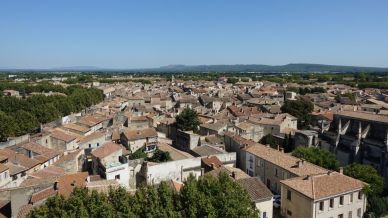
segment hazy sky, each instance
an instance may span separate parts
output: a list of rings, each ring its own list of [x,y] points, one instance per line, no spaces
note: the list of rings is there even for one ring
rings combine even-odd
[[[0,68],[46,68],[72,66],[93,66],[115,68],[153,67],[172,64],[263,64],[278,65],[290,63],[314,63],[347,65],[388,67],[388,0],[219,0],[153,0],[122,1],[50,0],[0,0]]]

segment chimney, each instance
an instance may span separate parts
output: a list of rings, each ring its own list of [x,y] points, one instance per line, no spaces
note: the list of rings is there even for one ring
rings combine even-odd
[[[277,150],[280,151],[280,145],[277,145]]]
[[[343,174],[343,167],[340,167],[339,169],[339,173],[342,174]]]
[[[201,176],[204,176],[205,172],[204,174],[204,168],[201,168]]]
[[[297,161],[298,168],[301,168],[303,166],[304,162],[303,160],[298,160],[300,161]]]
[[[281,146],[280,150],[283,154],[284,152],[284,148],[282,147]]]
[[[270,146],[270,144],[266,144],[266,147],[269,148]]]

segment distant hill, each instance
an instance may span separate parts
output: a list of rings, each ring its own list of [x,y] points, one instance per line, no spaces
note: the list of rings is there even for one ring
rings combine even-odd
[[[178,65],[170,65],[165,67],[161,67],[156,69],[143,69],[146,70],[158,71],[183,72],[338,72],[342,73],[349,72],[388,72],[388,68],[368,67],[346,66],[329,65],[317,64],[291,64],[274,66],[268,65],[264,65],[250,64],[248,65],[198,65],[194,66]]]
[[[273,65],[246,64],[234,65],[171,65],[154,68],[130,69],[124,69],[102,68],[91,66],[86,66],[66,67],[46,69],[0,69],[0,71],[43,71],[47,72],[54,71],[102,71],[107,72],[112,71],[119,72],[117,71],[136,72],[205,72],[259,72],[272,73],[295,72],[323,72],[354,73],[361,72],[374,73],[372,72],[380,73],[384,72],[388,73],[388,68],[370,67],[346,66],[333,65],[315,64],[302,64]]]

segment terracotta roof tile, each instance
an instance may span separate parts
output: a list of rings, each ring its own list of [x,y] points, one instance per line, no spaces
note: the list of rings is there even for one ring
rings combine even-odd
[[[57,185],[58,189],[58,193],[64,196],[65,197],[69,197],[75,186],[76,187],[85,187],[87,178],[88,176],[88,172],[82,172],[78,173],[70,174],[62,176],[58,179],[58,183]]]
[[[244,149],[245,151],[250,153],[286,170],[298,176],[301,176],[322,173],[326,173],[328,170],[313,164],[290,155],[269,147],[263,145],[258,143],[254,144],[256,145],[252,145]]]
[[[57,194],[57,192],[53,187],[49,187],[49,188],[42,190],[31,195],[30,203],[32,203],[33,204],[46,199],[53,196]]]
[[[1,154],[8,157],[8,161],[16,165],[20,165],[29,169],[30,169],[40,164],[40,161],[36,160],[37,159],[32,159],[22,154],[19,154],[12,150],[6,148],[4,149],[0,149],[0,154]]]
[[[281,183],[291,188],[312,199],[319,199],[341,194],[353,191],[361,190],[365,185],[362,181],[352,178],[337,172],[329,172],[331,173],[326,173],[307,176],[299,177],[291,178],[293,179],[282,180]]]
[[[101,159],[102,158],[106,157],[113,153],[119,151],[117,150],[122,150],[122,146],[119,145],[112,142],[109,142],[95,149],[91,152],[92,155]]]
[[[209,157],[205,157],[201,159],[203,164],[204,164],[209,167],[213,167],[218,168],[222,166],[223,165],[221,161],[215,156],[207,156]]]
[[[99,131],[97,132],[95,132],[89,135],[81,137],[79,141],[78,142],[79,144],[83,144],[90,141],[94,139],[100,138],[105,136],[105,132]]]
[[[66,124],[61,127],[65,129],[74,130],[82,133],[86,133],[90,131],[91,130],[87,127],[82,126],[77,124],[72,123]]]
[[[67,143],[72,141],[76,139],[76,137],[65,133],[61,131],[57,130],[56,130],[51,133],[51,137],[56,138],[54,139],[59,139],[59,140],[67,142]]]
[[[273,195],[269,189],[263,184],[259,178],[255,177],[248,177],[250,178],[245,178],[237,180],[237,183],[241,185],[248,193],[252,200],[252,201],[256,202],[260,202],[260,201],[269,199],[273,197]]]
[[[147,129],[136,130],[132,130],[128,129],[124,130],[123,134],[124,134],[126,138],[130,141],[147,138],[150,137],[157,137],[157,133],[155,129],[153,128],[145,128]]]
[[[1,173],[9,169],[9,167],[5,165],[0,163],[0,173]]]
[[[29,213],[32,209],[32,204],[28,204],[23,206],[22,206],[19,211],[17,215],[17,218],[26,218]]]
[[[29,151],[31,151],[40,155],[43,156],[48,157],[46,158],[51,159],[62,154],[63,153],[53,149],[51,149],[41,145],[34,142],[30,142],[17,146],[23,148]]]

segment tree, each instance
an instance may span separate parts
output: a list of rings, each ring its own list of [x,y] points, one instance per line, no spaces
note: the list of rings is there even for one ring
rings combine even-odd
[[[156,150],[152,156],[152,157],[147,159],[148,161],[155,162],[166,162],[172,160],[170,155],[169,152],[166,152],[159,149],[156,149]]]
[[[260,141],[260,143],[264,144],[265,145],[270,145],[270,147],[274,148],[278,147],[277,146],[276,142],[273,136],[271,135],[273,134],[267,134],[269,135],[265,135]]]
[[[0,141],[6,141],[9,136],[16,136],[16,134],[19,130],[18,129],[18,125],[13,117],[9,116],[5,113],[1,111],[0,112]]]
[[[92,88],[87,89],[79,86],[70,86],[66,88],[59,86],[46,83],[39,83],[35,86],[22,83],[18,83],[0,82],[0,90],[9,89],[18,90],[30,94],[33,92],[47,92],[51,91],[66,94],[67,96],[58,95],[46,96],[42,94],[31,95],[27,98],[20,98],[5,96],[0,96],[0,111],[5,114],[0,114],[0,140],[3,141],[12,136],[18,136],[29,133],[34,133],[39,127],[39,123],[46,123],[51,122],[59,118],[84,109],[103,100],[103,96],[102,91]]]
[[[310,113],[313,111],[314,106],[311,102],[311,101],[303,99],[300,99],[296,100],[287,100],[281,108],[282,113],[288,113],[291,115],[295,116],[298,120],[298,126],[299,128],[307,126],[310,123],[311,117]]]
[[[283,144],[284,152],[288,153],[293,151],[294,150],[294,146],[291,134],[290,132],[288,135],[285,135],[285,140],[284,138]]]
[[[144,145],[143,147],[139,149],[135,152],[130,155],[130,158],[131,160],[143,158],[144,160],[154,162],[166,162],[172,160],[170,155],[169,152],[167,152],[163,151],[158,148],[155,150],[151,157],[147,157],[149,156],[144,152],[145,148]]]
[[[160,183],[159,186],[145,186],[138,189],[134,195],[130,194],[123,188],[110,188],[108,194],[91,191],[85,188],[75,188],[70,196],[66,200],[62,195],[57,195],[48,199],[45,203],[32,209],[29,215],[30,218],[41,217],[129,217],[158,217],[169,218],[198,217],[258,217],[258,212],[253,205],[247,192],[224,172],[217,177],[207,176],[196,179],[192,175],[188,178],[180,192],[175,191],[168,183],[164,182]]]
[[[238,79],[233,77],[229,77],[228,79],[227,77],[227,83],[235,84],[236,83],[239,81]]]
[[[370,195],[372,194],[374,195],[382,193],[384,186],[384,181],[382,177],[379,174],[376,169],[369,165],[356,164],[352,164],[347,166],[344,168],[344,174],[349,176],[360,180],[369,184],[364,190],[366,194]]]
[[[380,217],[388,214],[388,196],[382,196],[383,191],[384,187],[384,182],[383,177],[381,177],[376,169],[369,165],[356,164],[352,164],[344,167],[344,174],[367,183],[368,185],[364,187],[364,192],[367,196],[368,202],[367,207],[367,211],[371,213],[376,217]]]
[[[21,135],[25,134],[30,133],[37,130],[39,127],[39,123],[35,116],[32,114],[28,112],[23,110],[18,110],[20,111],[16,111],[14,115],[13,113],[13,117],[15,118],[15,121],[18,126],[18,131],[17,135]]]
[[[325,150],[315,147],[306,148],[304,147],[297,147],[292,153],[292,155],[299,158],[307,161],[327,169],[333,170],[337,170],[339,166],[339,163],[335,156],[329,152]]]
[[[367,211],[373,214],[374,216],[371,217],[382,217],[388,215],[388,197],[382,197],[374,195],[370,195],[372,196],[368,196],[368,198]]]
[[[175,117],[176,121],[177,128],[184,131],[197,131],[200,124],[200,123],[197,112],[194,110],[190,108],[185,108],[180,114]]]

